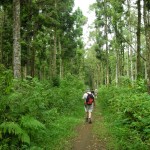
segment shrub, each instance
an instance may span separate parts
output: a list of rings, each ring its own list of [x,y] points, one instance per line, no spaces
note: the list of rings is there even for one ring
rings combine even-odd
[[[4,115],[0,115],[0,149],[24,149],[40,149],[44,148],[47,149],[52,146],[54,147],[59,144],[60,144],[60,140],[64,138],[66,134],[69,135],[68,131],[71,132],[71,125],[78,123],[74,116],[79,110],[82,106],[82,101],[80,100],[82,96],[82,92],[84,87],[83,83],[75,77],[68,75],[65,79],[61,80],[59,86],[53,86],[47,82],[39,82],[39,80],[35,78],[31,78],[23,81],[17,80],[11,80],[8,82],[12,84],[6,84],[5,89],[12,89],[7,92],[7,95],[5,91],[2,96],[0,107],[0,113]],[[0,80],[1,82],[5,81],[6,73],[1,79],[5,80]]]
[[[146,150],[150,148],[149,142],[150,140],[150,132],[149,128],[150,122],[150,110],[149,112],[150,104],[150,97],[147,93],[143,93],[145,90],[143,84],[141,85],[143,86],[137,85],[131,88],[127,87],[117,87],[119,88],[115,87],[104,88],[106,87],[101,88],[100,93],[101,100],[103,111],[108,113],[103,113],[107,115],[109,114],[109,117],[107,116],[110,119],[106,120],[111,124],[111,128],[113,128],[114,129],[113,134],[117,136],[116,137],[118,140],[118,144],[120,145],[121,149],[135,149],[139,150],[141,149]],[[144,90],[138,90],[142,88]],[[111,122],[108,121],[111,120]]]

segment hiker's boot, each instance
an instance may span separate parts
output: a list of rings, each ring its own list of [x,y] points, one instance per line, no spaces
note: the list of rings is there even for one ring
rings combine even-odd
[[[90,117],[88,122],[89,122],[90,125],[92,122]]]

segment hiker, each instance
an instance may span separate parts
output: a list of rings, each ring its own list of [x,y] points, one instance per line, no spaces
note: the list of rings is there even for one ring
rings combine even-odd
[[[92,123],[91,116],[92,116],[93,106],[95,106],[94,96],[88,89],[84,94],[82,98],[83,100],[84,98],[84,106],[86,114],[86,122]]]

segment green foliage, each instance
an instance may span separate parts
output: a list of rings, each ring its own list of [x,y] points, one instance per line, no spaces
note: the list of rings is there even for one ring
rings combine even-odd
[[[13,122],[4,122],[0,125],[0,129],[2,134],[7,135],[8,141],[10,142],[12,136],[13,138],[13,134],[15,138],[15,135],[18,136],[18,141],[20,141],[24,143],[30,144],[30,138],[29,136],[17,123]],[[8,135],[8,133],[10,135],[10,139]],[[3,140],[2,136],[1,139]]]
[[[53,86],[59,86],[60,84],[60,80],[58,76],[56,78],[55,76],[52,80]]]
[[[149,143],[150,141],[150,129],[149,131],[150,125],[150,110],[149,112],[150,104],[150,97],[146,92],[144,93],[145,89],[145,85],[141,80],[140,83],[134,85],[136,86],[126,88],[122,86],[123,87],[114,87],[114,86],[106,88],[106,87],[101,88],[100,93],[102,107],[107,121],[109,124],[109,128],[111,125],[111,132],[115,135],[118,140],[118,149],[123,149],[121,150],[130,149],[134,149],[141,150],[139,149],[148,150],[150,147]],[[123,82],[126,81],[125,79]]]
[[[0,65],[0,84],[1,82],[0,87],[0,95],[4,95],[9,93],[11,90],[11,89],[12,85],[11,87],[13,75],[11,70],[6,70],[3,65]]]
[[[22,116],[21,120],[21,124],[24,128],[32,130],[36,130],[36,131],[40,129],[45,129],[45,128],[44,124],[43,124],[37,120],[32,117],[28,116]]]
[[[53,149],[57,147],[59,148],[65,140],[71,136],[72,130],[75,124],[79,123],[81,121],[77,117],[82,118],[81,114],[84,112],[82,108],[82,102],[81,98],[83,93],[82,92],[84,88],[83,82],[82,82],[77,78],[73,76],[68,74],[63,80],[60,80],[59,86],[53,86],[48,82],[40,82],[35,78],[27,78],[27,80],[21,81],[14,79],[11,84],[6,84],[6,89],[9,85],[11,90],[6,94],[1,95],[0,113],[4,115],[0,115],[0,149],[6,150],[10,149],[14,150],[18,148],[21,149],[49,149],[50,146]]]
[[[125,86],[131,87],[132,86],[132,82],[129,77],[124,76],[120,76],[119,79],[119,85],[124,87]]]

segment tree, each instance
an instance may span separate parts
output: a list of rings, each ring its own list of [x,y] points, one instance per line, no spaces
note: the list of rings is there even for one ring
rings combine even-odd
[[[20,0],[13,0],[13,21],[14,19],[13,26],[13,66],[14,74],[14,78],[21,78],[21,53],[20,38]]]
[[[147,56],[146,58],[147,62],[146,60],[147,64],[146,62],[147,66],[147,71],[148,85],[148,91],[150,95],[150,1],[146,0],[143,0],[144,4],[143,14],[145,15],[143,15],[144,19],[145,32],[146,44],[146,56]]]
[[[0,9],[0,63],[2,63],[2,56],[3,58],[2,53],[2,48],[3,44],[2,46],[3,38],[3,34],[4,20],[4,11],[2,6]]]
[[[141,36],[141,2],[140,4],[141,0],[137,0],[138,15],[138,19],[137,32],[137,78],[140,78],[141,76],[141,62],[140,58],[141,60],[141,55],[140,57],[141,53],[141,38],[140,40]]]

